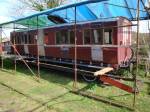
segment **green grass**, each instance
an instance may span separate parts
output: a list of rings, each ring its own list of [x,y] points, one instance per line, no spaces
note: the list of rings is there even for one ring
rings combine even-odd
[[[0,111],[11,110],[13,110],[17,112],[29,112],[27,111],[36,112],[131,112],[131,111],[125,108],[121,108],[105,103],[91,99],[78,95],[74,94],[69,91],[73,89],[72,84],[73,86],[73,74],[58,72],[58,71],[43,69],[41,71],[41,76],[40,83],[35,80],[30,72],[24,65],[18,64],[16,74],[14,71],[14,64],[9,60],[5,60],[4,69],[5,70],[0,70],[0,82],[5,84],[25,94],[26,96],[20,94],[4,86],[0,85]],[[132,106],[133,97],[134,96],[130,94],[119,89],[115,87],[109,86],[102,86],[98,83],[94,83],[90,84],[83,81],[81,77],[78,80],[78,87],[79,89],[83,89],[84,87],[84,91],[90,91],[90,92],[111,100],[113,100],[117,102],[122,102],[126,105]],[[140,94],[137,95],[136,111],[139,112],[149,112],[150,108],[149,103],[150,105],[150,84],[148,79],[144,79],[142,83],[140,81],[138,85],[140,89]],[[129,85],[134,85],[130,82],[123,82]],[[37,72],[35,67],[34,69],[33,67],[34,72]]]

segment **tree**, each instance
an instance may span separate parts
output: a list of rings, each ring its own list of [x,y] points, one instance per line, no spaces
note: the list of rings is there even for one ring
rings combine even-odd
[[[41,11],[52,8],[65,4],[70,3],[76,1],[74,0],[13,0],[15,1],[11,1],[12,7],[8,8],[10,9],[9,12],[9,16],[10,16],[15,19],[17,19],[21,17],[24,17],[31,14],[36,11]],[[78,1],[83,1],[81,0],[75,0]]]
[[[65,1],[68,1],[66,0],[17,0],[20,2],[26,6],[26,7],[36,11],[42,11],[46,9],[53,8],[63,4]]]
[[[63,4],[65,4],[71,0],[16,0],[11,2],[12,6],[8,11],[9,16],[10,16],[15,19],[17,19],[21,17],[24,17],[33,13],[33,12],[46,10],[47,9],[53,8]]]

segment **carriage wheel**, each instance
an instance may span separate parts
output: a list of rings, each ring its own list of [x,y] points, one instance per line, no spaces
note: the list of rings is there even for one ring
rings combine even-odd
[[[81,76],[83,77],[83,79],[87,82],[92,82],[96,81],[97,77],[91,75],[87,75],[85,74]]]

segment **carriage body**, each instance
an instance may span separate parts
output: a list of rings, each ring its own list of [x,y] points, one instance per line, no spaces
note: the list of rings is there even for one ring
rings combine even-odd
[[[112,18],[104,20],[100,20],[84,22],[80,22],[76,24],[76,36],[77,60],[77,64],[91,65],[100,66],[104,66],[102,67],[109,66],[116,68],[123,67],[125,64],[129,62],[132,57],[132,51],[130,47],[131,43],[131,25],[132,25],[131,21],[130,21],[125,18],[121,17],[116,17],[118,18]],[[40,57],[40,59],[51,60],[55,60],[55,61],[59,60],[59,62],[68,62],[73,64],[74,63],[75,55],[75,44],[74,46],[75,38],[74,40],[75,35],[74,28],[75,28],[74,23],[70,24],[66,24],[51,26],[43,28],[34,29],[25,31],[19,31],[11,32],[11,41],[15,44],[16,48],[21,55],[31,57],[37,58],[38,54]],[[12,53],[14,53],[14,51],[12,48]]]

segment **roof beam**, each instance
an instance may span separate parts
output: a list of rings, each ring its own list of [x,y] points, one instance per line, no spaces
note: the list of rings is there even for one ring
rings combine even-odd
[[[124,6],[120,5],[118,5],[110,3],[103,3],[106,4],[114,6],[123,8],[127,8],[131,10],[135,10],[136,12],[137,9]],[[139,11],[143,12],[147,12],[144,10],[139,10]]]
[[[150,9],[148,9],[145,5],[143,0],[141,0],[141,2],[143,5],[145,9],[148,13],[148,14],[150,18]]]
[[[124,0],[126,5],[127,5],[128,9],[129,12],[131,17],[133,18],[133,16],[130,9],[129,10],[129,6],[127,0]]]
[[[88,10],[94,17],[95,19],[99,18],[89,9],[89,7],[85,5],[85,6]]]

